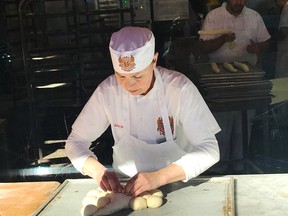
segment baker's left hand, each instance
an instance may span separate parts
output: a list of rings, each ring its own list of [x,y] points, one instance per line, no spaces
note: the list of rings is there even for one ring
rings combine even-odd
[[[103,175],[102,176],[100,184],[100,187],[105,191],[121,192],[122,192],[123,188],[122,185],[121,185],[117,175],[113,170],[106,169]]]
[[[246,49],[248,53],[253,54],[258,54],[260,53],[260,49],[258,43],[256,43],[252,40],[250,40],[250,44],[246,47],[248,48]]]
[[[158,182],[159,176],[154,172],[150,173],[138,173],[130,179],[124,187],[124,192],[126,195],[133,196],[137,196],[143,192],[154,189],[158,188],[160,186]]]

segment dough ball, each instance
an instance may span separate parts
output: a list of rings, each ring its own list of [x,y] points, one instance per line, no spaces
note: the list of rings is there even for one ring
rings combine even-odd
[[[103,208],[104,207],[110,203],[110,199],[109,198],[104,196],[105,197],[98,197],[96,206],[99,208]]]
[[[146,191],[142,193],[138,196],[145,198],[146,199],[150,196],[152,195],[147,191]]]
[[[83,199],[82,204],[83,206],[90,205],[94,205],[98,207],[98,208],[102,208],[106,206],[106,205],[110,203],[110,199],[109,198],[104,196],[104,197],[87,196]]]
[[[151,195],[151,196],[147,198],[147,204],[148,208],[157,208],[161,206],[163,202],[163,199],[159,196],[155,195]]]
[[[149,193],[152,195],[158,196],[162,198],[164,197],[164,196],[161,190],[157,189],[152,189],[154,190],[150,190]]]
[[[82,201],[82,205],[84,206],[89,205],[96,205],[97,197],[91,196],[86,196]]]
[[[130,200],[129,204],[131,209],[135,211],[140,210],[147,208],[147,203],[145,198],[138,196],[140,197],[135,197]]]
[[[88,191],[88,192],[86,196],[92,196],[99,197],[107,195],[106,194],[106,192],[96,189],[97,190],[92,190]]]
[[[81,216],[91,216],[99,209],[94,205],[85,205],[87,206],[83,206],[81,209]]]

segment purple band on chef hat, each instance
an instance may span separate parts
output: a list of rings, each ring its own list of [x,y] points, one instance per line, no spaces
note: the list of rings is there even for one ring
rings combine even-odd
[[[147,28],[137,27],[124,27],[117,32],[113,33],[110,41],[109,48],[113,65],[114,71],[121,73],[133,73],[138,72],[146,68],[152,61],[154,56],[155,50],[155,39],[152,31]]]

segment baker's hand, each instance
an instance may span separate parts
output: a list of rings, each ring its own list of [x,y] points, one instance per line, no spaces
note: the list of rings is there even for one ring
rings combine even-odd
[[[228,33],[230,34],[225,34],[221,35],[223,41],[226,42],[231,42],[235,41],[236,37],[235,33]]]
[[[132,177],[127,183],[124,187],[124,189],[123,191],[126,195],[131,196],[137,196],[143,192],[154,189],[158,188],[160,186],[157,181],[159,178],[155,172],[153,173],[139,173]]]
[[[248,53],[255,54],[259,54],[260,52],[260,50],[259,45],[252,40],[250,38],[250,43],[247,47],[246,49]]]
[[[123,191],[123,188],[116,173],[112,170],[106,169],[103,174],[100,181],[100,187],[105,191],[110,191],[117,192],[119,193]]]

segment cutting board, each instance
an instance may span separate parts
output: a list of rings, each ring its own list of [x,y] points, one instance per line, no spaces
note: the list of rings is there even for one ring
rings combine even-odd
[[[28,182],[6,183],[0,183],[0,216],[28,216],[33,214],[43,203],[49,199],[51,195],[60,184],[59,182],[51,181],[47,182]]]

